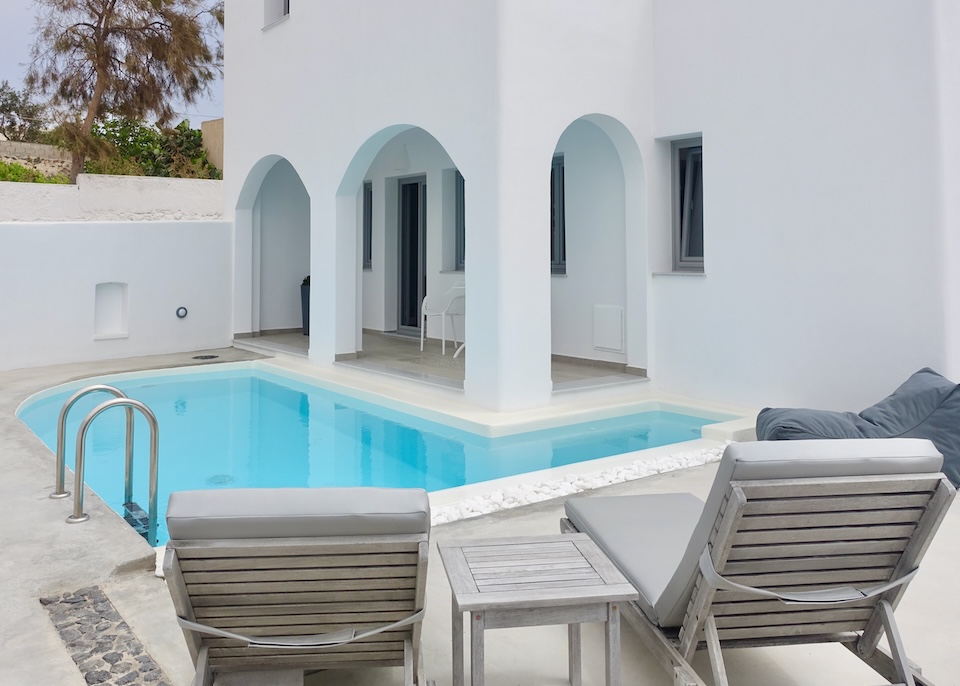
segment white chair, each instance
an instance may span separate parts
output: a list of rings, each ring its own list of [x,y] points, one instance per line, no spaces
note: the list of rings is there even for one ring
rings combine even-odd
[[[421,353],[424,348],[427,316],[441,316],[441,322],[442,354],[445,355],[445,344],[446,340],[445,329],[446,317],[450,318],[453,334],[453,340],[455,347],[457,343],[457,337],[454,316],[465,316],[465,285],[459,282],[444,293],[437,295],[429,295],[424,298],[421,309]]]

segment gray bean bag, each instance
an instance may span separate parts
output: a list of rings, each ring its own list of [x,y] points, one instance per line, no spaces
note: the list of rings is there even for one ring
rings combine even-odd
[[[930,368],[924,368],[912,375],[893,394],[859,413],[793,408],[765,408],[757,415],[757,440],[791,440],[802,439],[915,437],[930,439],[944,456],[943,471],[955,486],[960,485],[960,387],[950,381]]]

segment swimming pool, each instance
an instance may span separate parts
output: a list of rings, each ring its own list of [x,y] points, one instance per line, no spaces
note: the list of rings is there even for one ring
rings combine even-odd
[[[39,394],[23,404],[16,414],[51,450],[55,450],[57,416],[66,399],[81,387],[106,382],[150,406],[159,423],[158,543],[167,539],[163,514],[170,491],[233,487],[379,486],[420,487],[433,491],[700,438],[700,427],[731,417],[703,417],[657,410],[491,438],[360,400],[256,367],[224,365],[217,369],[112,379],[91,379]],[[84,480],[113,510],[123,514],[124,411],[116,407],[103,413],[88,428]],[[149,429],[138,413],[135,424],[134,501],[147,508]],[[69,414],[66,435],[66,463],[73,468],[76,433],[85,414],[111,396],[99,392],[80,398]]]

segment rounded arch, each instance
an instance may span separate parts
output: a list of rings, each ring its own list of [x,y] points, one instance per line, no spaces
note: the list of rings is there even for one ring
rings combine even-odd
[[[443,292],[466,277],[457,271],[457,232],[457,190],[457,165],[441,142],[427,130],[410,123],[399,123],[384,127],[364,140],[346,165],[337,190],[336,215],[337,239],[337,354],[363,350],[363,330],[406,333],[418,337],[421,324],[420,307],[424,295]],[[427,336],[440,338],[440,321],[427,321]],[[408,248],[418,254],[404,254]]]
[[[235,316],[238,332],[260,333],[264,331],[279,332],[299,330],[305,323],[302,316],[299,284],[310,272],[310,196],[298,172],[288,160],[281,155],[271,154],[260,159],[249,170],[237,198],[235,220]]]
[[[562,208],[553,201],[555,215],[562,213],[562,229],[554,226],[551,233],[553,241],[564,241],[566,264],[560,269],[553,259],[554,272],[565,271],[566,278],[552,280],[551,297],[552,350],[555,354],[624,364],[628,368],[645,370],[647,357],[647,271],[646,178],[642,154],[634,136],[621,121],[610,115],[592,112],[573,120],[558,138],[552,169],[554,195],[563,190]],[[555,178],[562,173],[559,187]]]

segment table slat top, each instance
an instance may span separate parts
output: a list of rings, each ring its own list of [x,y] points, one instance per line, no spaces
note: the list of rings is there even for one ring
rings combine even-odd
[[[438,543],[438,548],[456,601],[461,610],[516,609],[625,601],[638,598],[638,593],[585,533],[556,535],[451,541]]]

